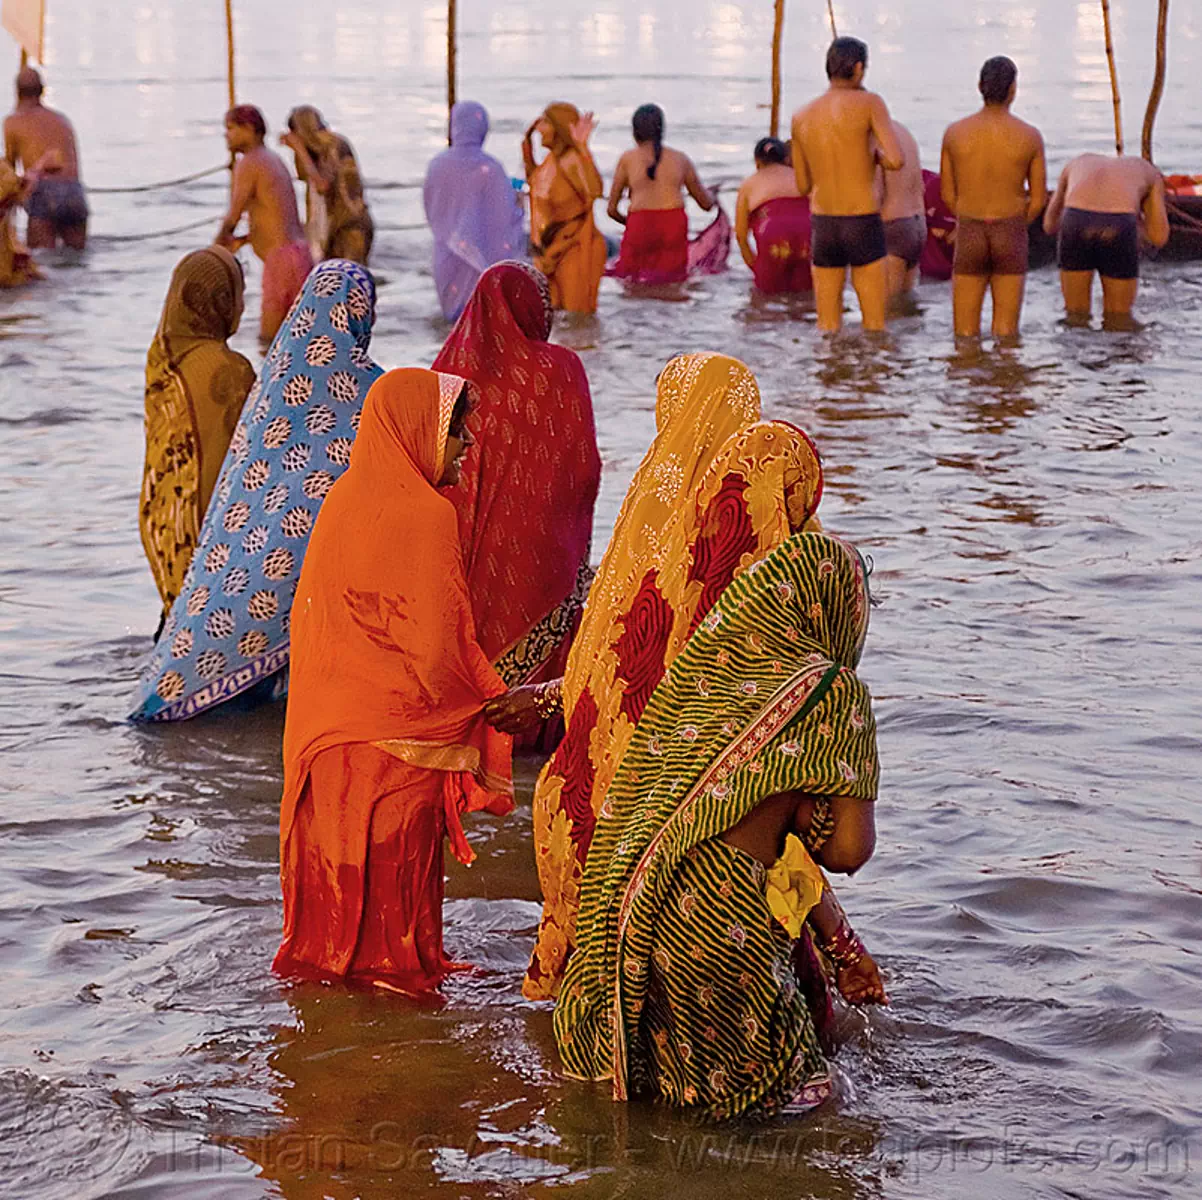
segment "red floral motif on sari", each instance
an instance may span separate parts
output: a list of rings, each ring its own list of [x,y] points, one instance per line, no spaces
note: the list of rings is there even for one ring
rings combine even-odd
[[[561,804],[571,823],[572,838],[577,848],[578,858],[583,862],[588,850],[596,820],[591,801],[595,771],[589,752],[590,739],[598,717],[597,704],[586,688],[581,694],[574,709],[567,736],[560,744],[551,762],[551,770],[565,781],[562,789]]]
[[[690,636],[713,607],[733,578],[743,555],[757,551],[758,541],[745,498],[748,484],[745,477],[733,473],[726,476],[717,494],[706,509],[701,522],[702,532],[694,546],[689,581],[702,581],[703,589],[690,624]]]
[[[665,671],[665,658],[675,613],[658,589],[656,572],[648,572],[622,623],[623,632],[613,646],[618,660],[617,677],[625,683],[620,709],[633,724],[637,722]]]

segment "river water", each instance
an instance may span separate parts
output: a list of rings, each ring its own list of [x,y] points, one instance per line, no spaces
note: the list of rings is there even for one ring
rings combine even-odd
[[[839,1104],[802,1124],[716,1131],[558,1079],[548,1011],[521,1001],[519,983],[538,913],[527,800],[537,763],[522,762],[519,812],[473,823],[478,864],[450,870],[448,946],[481,970],[450,982],[441,1008],[279,984],[267,970],[280,930],[276,831],[282,713],[274,708],[146,730],[124,722],[158,605],[136,532],[144,358],[173,263],[204,235],[125,240],[221,214],[225,178],[173,191],[94,196],[93,244],[83,259],[50,256],[46,284],[0,302],[0,1194],[25,1198],[492,1197],[904,1198],[1189,1197],[1202,1189],[1202,827],[1195,808],[1202,742],[1199,504],[1202,500],[1202,271],[1188,264],[1147,267],[1138,333],[1064,328],[1054,273],[1034,274],[1019,348],[955,356],[946,285],[924,286],[921,315],[894,324],[885,343],[819,340],[809,309],[753,304],[742,263],[669,304],[603,287],[600,317],[559,330],[583,354],[593,386],[605,469],[596,553],[652,430],[653,376],[671,352],[713,348],[743,357],[758,373],[770,413],[802,422],[820,443],[829,473],[823,520],[872,554],[879,598],[863,670],[878,699],[883,775],[877,858],[839,893],[886,970],[893,1007],[847,1021]],[[461,91],[491,107],[494,151],[516,172],[519,133],[543,103],[563,97],[598,112],[597,159],[610,172],[634,104],[655,98],[706,178],[739,179],[764,128],[771,4],[678,0],[462,0]],[[386,366],[430,362],[444,335],[430,279],[418,184],[443,131],[443,9],[417,0],[242,0],[238,13],[240,98],[262,105],[276,131],[291,104],[313,101],[358,147],[377,217],[381,306],[373,351]],[[1066,0],[839,0],[841,26],[872,43],[870,76],[934,162],[942,125],[973,107],[979,61],[1005,51],[1021,66],[1019,112],[1044,127],[1053,172],[1074,152],[1108,145],[1111,116],[1098,3]],[[170,178],[220,162],[225,59],[220,3],[113,5],[49,0],[49,98],[77,121],[88,182],[107,187]],[[1170,77],[1156,145],[1165,169],[1202,171],[1196,80],[1202,69],[1202,12],[1173,5]],[[786,31],[786,112],[818,88],[827,29],[821,0],[791,0]],[[1126,0],[1113,9],[1131,138],[1151,73],[1153,4]]]

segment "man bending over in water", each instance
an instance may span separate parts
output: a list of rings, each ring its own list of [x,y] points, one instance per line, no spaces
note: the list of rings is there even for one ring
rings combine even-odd
[[[910,130],[894,119],[892,125],[903,158],[902,166],[896,171],[878,171],[882,193],[881,215],[884,226],[886,249],[886,271],[889,302],[895,305],[912,292],[917,281],[919,264],[926,243],[927,233],[925,190],[919,147]]]
[[[944,135],[941,164],[941,192],[944,203],[958,218],[953,269],[954,324],[956,337],[978,337],[985,292],[991,290],[993,303],[992,333],[1006,339],[1017,335],[1028,266],[1028,225],[1040,215],[1046,202],[1046,166],[1043,140],[1037,129],[1013,116],[1009,111],[1016,94],[1017,69],[1012,60],[1001,55],[984,62],[978,82],[984,105],[978,113],[950,125]]]
[[[260,110],[247,104],[231,109],[225,116],[226,145],[238,159],[232,175],[230,207],[216,242],[234,252],[248,241],[264,264],[260,329],[260,347],[266,351],[312,268],[312,258],[301,223],[291,176],[282,159],[264,145],[266,125]],[[244,212],[248,215],[249,231],[244,238],[233,234]]]
[[[74,130],[65,115],[42,105],[43,83],[38,71],[30,67],[23,67],[16,78],[17,103],[15,111],[4,122],[5,156],[14,169],[23,166],[29,188],[24,202],[28,215],[27,242],[32,249],[54,248],[59,240],[72,249],[82,250],[86,247],[88,210],[85,194],[79,178],[78,154]]]
[[[829,90],[796,113],[792,123],[792,158],[800,194],[810,196],[812,217],[812,263],[819,330],[837,332],[842,324],[842,296],[847,267],[851,267],[852,283],[860,302],[864,330],[884,330],[887,292],[885,265],[886,246],[875,176],[877,162],[887,171],[899,170],[904,161],[884,100],[862,87],[867,63],[867,45],[856,39],[842,36],[833,42],[826,57]]]
[[[612,274],[640,283],[657,284],[685,281],[688,274],[688,227],[682,191],[687,191],[704,211],[711,211],[717,202],[700,180],[693,163],[685,154],[663,144],[664,113],[656,104],[644,104],[634,112],[631,125],[636,147],[626,151],[618,162],[608,202],[608,215],[626,227],[619,257]],[[623,215],[618,205],[627,191],[630,197],[628,212]]]
[[[1075,158],[1064,167],[1055,194],[1043,220],[1046,233],[1058,235],[1058,260],[1065,307],[1070,318],[1086,319],[1090,316],[1093,273],[1097,270],[1102,282],[1104,319],[1129,317],[1138,289],[1140,228],[1151,246],[1163,248],[1170,234],[1163,177],[1155,167],[1141,158],[1121,157],[1090,153]]]

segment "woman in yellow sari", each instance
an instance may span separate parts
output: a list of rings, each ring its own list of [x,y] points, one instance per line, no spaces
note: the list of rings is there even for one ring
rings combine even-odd
[[[606,263],[606,242],[593,224],[593,203],[603,195],[603,183],[587,145],[596,122],[590,112],[582,116],[572,104],[558,103],[548,106],[526,132],[522,146],[527,181],[530,189],[531,231],[535,265],[549,278],[554,307],[568,312],[596,312],[599,285]],[[540,164],[535,161],[532,138],[537,131],[549,153]]]
[[[533,803],[536,856],[545,909],[523,991],[530,999],[555,996],[572,946],[583,866],[598,814],[644,707],[669,665],[733,579],[812,520],[822,492],[822,471],[815,447],[801,430],[782,422],[760,422],[760,395],[753,373],[738,360],[715,354],[692,354],[671,360],[659,377],[656,406],[657,436],[636,473],[590,593],[562,686],[566,737],[539,777]]]
[[[148,353],[145,396],[146,453],[140,500],[140,528],[143,545],[167,615],[179,591],[197,543],[200,527],[245,400],[255,381],[255,372],[248,360],[225,343],[236,332],[243,312],[244,282],[241,266],[227,250],[214,246],[185,255],[174,271],[156,335]]]

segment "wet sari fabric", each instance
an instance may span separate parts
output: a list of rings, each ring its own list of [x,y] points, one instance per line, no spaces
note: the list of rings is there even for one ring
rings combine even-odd
[[[589,562],[593,515],[601,469],[588,381],[579,357],[572,350],[548,343],[552,321],[548,284],[539,272],[526,264],[504,263],[492,267],[482,276],[469,304],[434,363],[434,368],[467,377],[480,388],[480,401],[467,420],[477,444],[463,465],[460,484],[447,494],[457,510],[467,580],[480,645],[509,686],[561,677],[591,576]]]
[[[530,174],[531,235],[535,265],[548,277],[554,307],[571,312],[592,312],[596,311],[600,280],[606,265],[606,243],[594,224],[593,205],[602,193],[591,185],[582,156],[589,153],[575,148],[569,130],[580,114],[571,104],[553,104],[543,113],[556,134],[547,156]]]
[[[333,179],[329,187],[323,194],[298,164],[298,174],[306,185],[306,227],[313,256],[316,261],[341,258],[367,265],[374,237],[374,225],[365,199],[361,176],[353,148],[347,138],[325,128],[317,110],[307,105],[293,109],[292,120],[295,131],[302,139],[311,157],[322,172]]]
[[[786,294],[812,291],[810,202],[808,197],[776,197],[757,206],[750,216],[750,229],[755,239],[756,255],[754,274],[756,286],[765,294]]]
[[[437,491],[450,421],[462,378],[409,368],[388,373],[370,391],[349,470],[332,489],[315,528],[298,589],[293,635],[290,693],[284,740],[284,788],[279,826],[286,925],[275,968],[283,973],[347,976],[410,990],[435,988],[452,965],[442,949],[442,837],[463,862],[473,858],[460,822],[462,813],[483,809],[502,814],[512,808],[509,739],[488,727],[480,713],[487,699],[506,691],[476,640],[453,505]]]
[[[375,283],[366,268],[343,260],[330,260],[314,269],[272,345],[238,420],[213,498],[205,514],[198,547],[155,650],[143,670],[134,720],[177,720],[193,716],[278,676],[288,664],[289,624],[293,596],[315,518],[329,490],[348,465],[364,398],[380,370],[368,354],[375,306]]]
[[[424,184],[424,210],[434,238],[433,272],[440,305],[447,320],[456,321],[465,308],[482,273],[497,262],[525,257],[528,243],[522,207],[505,167],[482,149],[490,127],[485,107],[469,101],[456,103],[451,113],[451,145],[430,161]]]
[[[831,1094],[829,1076],[808,1006],[793,974],[790,940],[770,910],[765,894],[766,871],[760,863],[721,839],[763,800],[786,790],[875,800],[879,772],[870,695],[854,672],[867,628],[868,596],[863,564],[853,547],[820,532],[790,537],[731,584],[670,667],[647,705],[602,806],[583,879],[577,941],[554,1014],[555,1033],[565,1068],[574,1077],[611,1080],[616,1100],[648,1095],[722,1119],[811,1107]]]
[[[823,485],[817,452],[802,431],[780,422],[759,423],[760,398],[753,374],[739,361],[719,355],[698,354],[673,359],[659,377],[656,412],[658,433],[633,480],[587,602],[584,616],[570,655],[564,685],[565,738],[539,776],[533,803],[536,858],[544,902],[543,918],[523,991],[532,1000],[555,995],[573,942],[580,883],[597,812],[643,710],[665,670],[733,578],[805,525],[815,513]]]
[[[156,334],[147,356],[145,399],[146,448],[139,512],[141,538],[166,614],[179,594],[200,535],[201,525],[244,403],[256,376],[248,360],[225,344],[237,330],[243,310],[243,280],[241,268],[229,252],[216,246],[187,254],[174,271]]]

